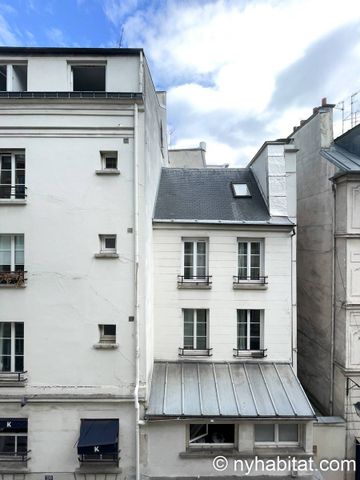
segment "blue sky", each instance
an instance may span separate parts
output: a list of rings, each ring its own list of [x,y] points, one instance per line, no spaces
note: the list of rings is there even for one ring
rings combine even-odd
[[[199,0],[160,0],[152,1],[130,0],[0,0],[0,45],[109,47],[118,46],[121,39],[123,47],[144,47],[156,86],[168,90],[168,113],[170,142],[172,146],[196,146],[201,141],[206,141],[208,160],[212,163],[246,164],[264,141],[287,136],[299,121],[309,116],[314,106],[319,105],[321,98],[326,96],[330,102],[336,103],[360,89],[360,0]],[[336,118],[341,111],[335,110]]]

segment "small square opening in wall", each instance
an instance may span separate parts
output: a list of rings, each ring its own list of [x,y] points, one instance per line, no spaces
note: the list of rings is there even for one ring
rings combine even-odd
[[[102,169],[107,170],[117,170],[118,168],[118,156],[117,152],[113,151],[111,152],[101,152],[101,155]]]
[[[100,235],[100,251],[103,253],[116,253],[116,235]]]
[[[116,325],[112,324],[100,324],[99,327],[99,335],[100,333],[99,342],[102,343],[108,343],[115,344],[116,342]]]

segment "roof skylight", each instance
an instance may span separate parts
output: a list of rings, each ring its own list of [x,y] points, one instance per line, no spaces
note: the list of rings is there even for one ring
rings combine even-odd
[[[232,185],[234,197],[246,197],[251,196],[249,189],[246,183],[233,183]]]

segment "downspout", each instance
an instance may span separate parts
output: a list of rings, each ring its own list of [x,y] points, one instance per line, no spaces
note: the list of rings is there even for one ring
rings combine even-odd
[[[294,283],[294,246],[296,230],[294,226],[291,233],[291,363],[297,375],[297,361],[295,366],[294,363],[294,350],[296,347],[294,322],[296,316],[294,316],[296,303],[294,303],[294,289],[296,285],[296,276],[295,279],[295,286]]]
[[[335,315],[336,301],[335,294],[336,296],[335,285],[335,266],[336,244],[335,234],[336,230],[336,184],[332,183],[333,199],[333,210],[332,214],[333,218],[332,225],[332,249],[331,272],[331,293],[332,299],[331,310],[331,338],[330,361],[330,415],[333,415],[334,409],[334,369],[335,327]]]
[[[135,464],[136,480],[140,480],[140,412],[139,395],[140,373],[140,346],[139,305],[139,221],[139,187],[138,189],[139,179],[138,150],[138,106],[135,102],[134,109],[134,168],[133,172],[134,180],[134,258],[134,307],[135,335],[135,380],[134,395],[135,417]]]

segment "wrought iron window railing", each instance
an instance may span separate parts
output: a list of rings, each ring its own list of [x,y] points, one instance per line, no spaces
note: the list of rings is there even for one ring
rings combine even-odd
[[[8,285],[17,286],[21,286],[25,284],[26,280],[26,276],[25,276],[27,272],[25,271],[17,270],[19,271],[0,272],[0,286]]]
[[[118,465],[119,463],[119,457],[120,449],[119,452],[111,454],[112,453],[94,454],[78,454],[78,459],[80,463],[86,463],[84,462],[95,463],[112,463]]]
[[[31,453],[31,450],[27,450],[26,452],[1,452],[0,450],[0,462],[26,462],[30,459],[29,457],[29,453]]]
[[[0,184],[0,200],[25,200],[27,195],[26,193],[27,187],[23,184],[12,185],[6,184]]]
[[[178,285],[184,285],[188,283],[206,285],[211,285],[212,283],[212,276],[208,275],[202,276],[190,276],[178,275]]]
[[[179,356],[212,356],[212,348],[202,349],[193,349],[181,347],[179,347]]]
[[[267,353],[267,349],[252,350],[240,349],[234,348],[233,351],[233,356],[236,358],[263,358],[267,356],[266,351]]]
[[[0,384],[9,382],[13,383],[18,382],[19,384],[23,383],[27,381],[27,371],[18,372],[0,371]]]
[[[233,276],[233,283],[236,284],[246,283],[249,284],[261,284],[265,285],[269,282],[267,282],[268,277],[266,276]]]

